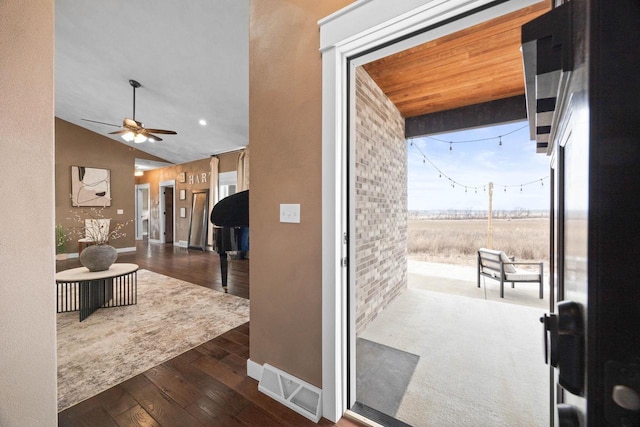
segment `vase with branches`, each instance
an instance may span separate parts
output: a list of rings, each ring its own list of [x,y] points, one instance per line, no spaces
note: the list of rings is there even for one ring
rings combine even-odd
[[[93,208],[86,210],[83,209],[71,212],[73,217],[69,218],[80,225],[71,228],[71,235],[83,240],[91,245],[80,252],[80,262],[91,271],[99,271],[106,270],[117,260],[117,250],[109,244],[112,241],[127,235],[122,229],[133,220],[128,220],[121,222],[117,222],[111,226],[111,219],[104,216],[103,208]]]

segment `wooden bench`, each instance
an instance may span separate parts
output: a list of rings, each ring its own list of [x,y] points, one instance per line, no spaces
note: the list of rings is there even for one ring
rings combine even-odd
[[[480,277],[483,276],[496,280],[500,282],[500,297],[504,299],[504,282],[511,282],[511,287],[514,288],[516,282],[539,283],[539,298],[543,299],[543,263],[529,262],[517,262],[507,256],[504,252],[484,248],[478,249],[477,278],[477,286],[480,287]],[[518,269],[514,265],[538,265],[538,272]]]

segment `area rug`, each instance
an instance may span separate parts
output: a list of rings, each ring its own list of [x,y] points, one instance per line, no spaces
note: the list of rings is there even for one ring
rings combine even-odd
[[[61,411],[193,348],[231,329],[249,321],[249,300],[144,270],[138,270],[138,297],[136,305],[99,309],[81,323],[77,312],[57,313],[58,395],[58,410]]]
[[[362,338],[356,338],[356,394],[358,402],[375,409],[385,414],[395,416],[419,359],[419,356]]]

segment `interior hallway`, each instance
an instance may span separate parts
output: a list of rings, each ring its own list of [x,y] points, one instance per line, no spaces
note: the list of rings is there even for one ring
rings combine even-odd
[[[246,375],[246,361],[249,356],[249,322],[189,351],[63,411],[58,414],[59,426],[162,426],[166,427],[185,426],[310,426],[316,424],[258,391],[256,381]],[[151,244],[139,240],[136,252],[119,254],[117,262],[136,263],[143,269],[221,291],[219,257],[215,253],[175,247],[170,244]],[[229,260],[228,293],[244,298],[249,298],[249,260]],[[56,271],[80,266],[79,260],[75,258],[57,262]],[[343,418],[335,425],[323,418],[318,425],[348,427],[357,425]],[[206,366],[206,371],[198,367]]]

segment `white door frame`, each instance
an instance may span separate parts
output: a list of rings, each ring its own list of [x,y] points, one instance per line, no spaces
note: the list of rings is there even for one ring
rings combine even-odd
[[[176,229],[175,228],[175,180],[169,180],[167,181],[161,181],[159,184],[159,212],[158,212],[160,236],[159,237],[159,242],[163,244],[166,243],[165,230],[165,221],[163,217],[164,212],[166,207],[163,192],[166,187],[170,187],[173,188],[173,210],[171,214],[173,223],[173,239],[174,245],[176,244],[175,233]]]
[[[322,82],[323,90],[322,105],[322,287],[322,370],[323,416],[336,423],[350,405],[347,401],[348,369],[347,341],[355,339],[347,333],[355,328],[348,328],[347,294],[349,290],[346,271],[342,266],[342,260],[347,257],[349,249],[343,240],[347,232],[347,203],[348,167],[346,163],[347,135],[354,130],[348,128],[350,108],[346,100],[354,98],[354,87],[347,82],[348,70],[353,77],[355,67],[460,30],[536,3],[541,0],[511,0],[498,4],[491,0],[365,0],[360,0],[319,21],[320,29],[320,50],[322,54]],[[386,45],[401,38],[410,37],[400,42]]]
[[[142,216],[141,207],[141,190],[147,189],[147,206],[150,206],[150,183],[142,184],[135,185],[135,240],[142,240],[143,238]]]

